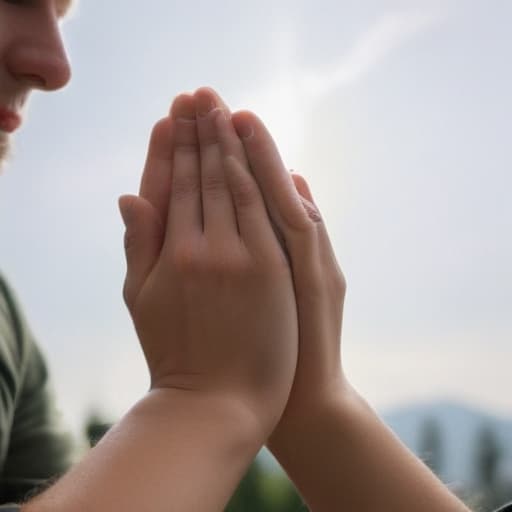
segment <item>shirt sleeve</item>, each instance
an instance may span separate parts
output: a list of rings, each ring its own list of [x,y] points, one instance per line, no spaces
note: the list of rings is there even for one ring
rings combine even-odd
[[[43,487],[48,481],[57,477],[68,469],[73,460],[73,448],[71,438],[61,426],[60,416],[57,410],[45,360],[31,333],[11,290],[0,276],[0,324],[0,440],[1,452],[0,503],[22,500],[32,489]]]

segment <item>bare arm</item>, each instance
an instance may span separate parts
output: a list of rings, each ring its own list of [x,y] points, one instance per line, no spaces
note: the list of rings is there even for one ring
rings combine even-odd
[[[221,511],[224,507],[262,443],[261,432],[242,404],[215,397],[195,395],[191,392],[175,390],[159,390],[151,392],[130,410],[127,414],[84,459],[47,491],[22,507],[22,512],[38,512],[111,511],[138,512],[142,510]]]
[[[283,235],[292,266],[299,319],[299,360],[292,390],[284,415],[268,441],[268,446],[288,473],[313,512],[330,512],[334,510],[408,512],[435,511],[460,512],[468,510],[390,431],[350,386],[342,370],[340,346],[343,307],[346,285],[330,243],[326,229],[305,180],[299,176],[291,176],[284,167],[271,137],[259,119],[249,112],[240,112],[233,115],[235,125],[242,138],[247,158],[274,221]]]
[[[414,510],[419,512],[428,511],[464,512],[468,510],[437,478],[422,462],[404,446],[359,395],[347,386],[331,402],[308,408],[300,418],[281,424],[272,437],[269,446],[314,512],[330,511],[336,506],[360,512],[377,510],[398,512]]]
[[[137,512],[141,511],[222,512],[243,473],[282,415],[292,384],[297,358],[297,318],[291,270],[272,229],[260,192],[244,161],[233,157],[233,146],[241,145],[231,124],[220,109],[207,113],[209,103],[185,94],[175,101],[171,116],[158,123],[152,135],[140,196],[124,196],[119,202],[126,225],[127,274],[124,295],[150,370],[151,390],[81,462],[50,489],[23,507],[23,512]]]

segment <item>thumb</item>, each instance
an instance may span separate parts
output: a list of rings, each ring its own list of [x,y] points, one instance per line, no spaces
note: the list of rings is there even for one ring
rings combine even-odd
[[[124,239],[124,243],[127,266],[127,270],[123,293],[125,301],[130,311],[142,286],[158,258],[163,242],[164,230],[158,214],[154,207],[144,198],[132,195],[125,195],[120,197],[118,202],[121,215],[126,228]]]

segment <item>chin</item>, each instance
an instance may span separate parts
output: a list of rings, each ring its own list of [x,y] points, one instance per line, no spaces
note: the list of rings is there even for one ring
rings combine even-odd
[[[10,138],[8,134],[2,131],[0,131],[0,172],[2,168],[10,153]]]

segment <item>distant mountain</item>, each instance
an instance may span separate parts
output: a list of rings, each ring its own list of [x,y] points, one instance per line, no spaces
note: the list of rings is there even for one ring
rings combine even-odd
[[[456,487],[461,486],[471,487],[475,478],[475,443],[480,430],[485,426],[490,428],[495,434],[500,447],[501,453],[500,476],[512,483],[512,418],[500,418],[481,410],[469,407],[456,402],[444,401],[436,401],[425,403],[416,403],[384,412],[380,416],[409,448],[419,456],[420,440],[421,432],[425,421],[434,419],[438,426],[441,438],[442,453],[441,478],[447,483],[452,484]],[[260,454],[259,459],[268,470],[279,470],[279,465],[265,448]]]
[[[422,428],[426,421],[433,420],[437,423],[441,435],[442,453],[441,477],[446,482],[471,485],[475,478],[475,447],[478,436],[482,428],[487,427],[495,434],[501,453],[500,475],[512,482],[512,419],[500,418],[483,411],[454,402],[444,401],[422,403],[401,407],[384,413],[381,417],[407,446],[419,456]]]

